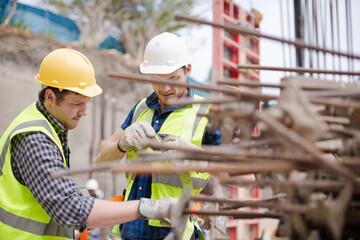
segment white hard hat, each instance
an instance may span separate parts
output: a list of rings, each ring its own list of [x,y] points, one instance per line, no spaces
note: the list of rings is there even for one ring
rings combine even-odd
[[[144,56],[143,61],[140,66],[140,72],[144,74],[168,74],[173,72],[180,68],[180,67],[188,65],[190,63],[188,51],[187,47],[182,39],[174,34],[168,32],[164,32],[156,36],[150,40],[146,47],[144,51]]]
[[[86,188],[89,190],[97,190],[99,187],[97,180],[93,179],[89,179],[86,184]]]

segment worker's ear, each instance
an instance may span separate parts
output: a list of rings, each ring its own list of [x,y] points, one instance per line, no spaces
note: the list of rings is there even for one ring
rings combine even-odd
[[[56,101],[56,96],[54,92],[50,89],[46,89],[45,94],[45,101],[49,102],[50,103],[55,103]]]
[[[186,67],[186,77],[190,76],[191,71],[192,67],[191,64],[188,64]]]

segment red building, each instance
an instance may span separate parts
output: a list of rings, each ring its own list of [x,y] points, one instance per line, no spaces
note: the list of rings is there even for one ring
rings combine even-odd
[[[219,28],[213,28],[213,68],[214,80],[226,78],[231,78],[239,80],[250,80],[259,81],[259,71],[252,71],[249,75],[247,71],[238,72],[237,64],[259,64],[259,40],[257,37],[247,36],[240,34],[231,33]],[[216,22],[232,24],[252,29],[259,29],[259,21],[257,17],[258,12],[254,10],[252,12],[248,12],[231,1],[225,0],[214,0],[213,11],[213,21]]]
[[[259,38],[235,33],[231,33],[219,28],[213,28],[213,71],[212,84],[216,84],[216,81],[226,78],[239,81],[250,80],[259,81],[259,71],[238,71],[238,64],[259,64]],[[261,16],[256,10],[249,12],[246,11],[238,5],[228,0],[214,0],[213,7],[213,22],[233,24],[252,29],[258,29]],[[259,219],[251,220],[230,220],[226,225],[228,234],[231,239],[254,239],[258,238],[259,232]],[[260,191],[258,188],[248,189],[240,189],[230,188],[227,197],[241,199],[256,199],[260,198]]]

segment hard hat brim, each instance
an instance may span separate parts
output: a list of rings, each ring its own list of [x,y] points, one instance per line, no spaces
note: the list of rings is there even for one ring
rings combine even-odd
[[[103,92],[101,88],[98,84],[95,83],[94,85],[81,89],[82,88],[72,87],[74,88],[68,87],[62,87],[61,89],[65,89],[71,91],[81,94],[88,97],[94,97],[101,94]],[[40,80],[39,76],[37,75],[35,78],[36,80],[46,86],[48,86],[58,88],[60,89],[60,88],[59,86],[56,86]]]
[[[94,97],[100,95],[102,93],[102,89],[101,88],[98,84],[94,84],[93,86],[87,87],[83,89],[77,88],[64,88],[64,89],[72,91],[83,95],[89,97]]]
[[[144,74],[167,74],[171,73],[184,66],[188,64],[177,64],[172,66],[162,65],[146,65],[142,63],[141,62],[140,68],[140,72]]]

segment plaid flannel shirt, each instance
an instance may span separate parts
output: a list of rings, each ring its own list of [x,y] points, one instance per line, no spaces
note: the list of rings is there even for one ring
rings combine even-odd
[[[86,229],[86,221],[94,203],[94,198],[84,196],[79,192],[78,187],[71,177],[66,176],[61,178],[55,179],[50,176],[51,173],[68,169],[64,166],[62,156],[56,144],[51,141],[46,135],[40,132],[34,132],[15,136],[12,140],[11,156],[11,164],[14,175],[18,181],[29,189],[35,198],[51,218],[60,225],[73,227],[82,231]],[[43,104],[37,101],[36,105],[38,109],[46,118],[54,128],[61,142],[68,167],[69,167],[69,159],[70,151],[67,145],[67,130],[48,112]]]

